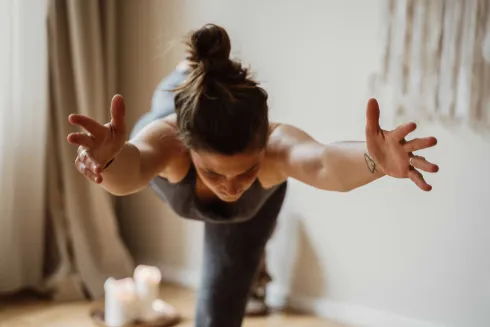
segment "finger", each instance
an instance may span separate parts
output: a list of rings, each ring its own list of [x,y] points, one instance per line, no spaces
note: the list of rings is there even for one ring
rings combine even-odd
[[[111,105],[111,124],[114,128],[115,132],[117,133],[121,132],[122,134],[125,130],[125,115],[126,113],[124,99],[121,95],[115,95],[112,100]]]
[[[77,159],[82,163],[88,168],[92,170],[94,172],[98,174],[102,172],[102,165],[94,159],[90,153],[87,149],[83,147],[79,147],[78,151],[78,155]]]
[[[403,143],[405,151],[409,152],[413,152],[431,147],[436,145],[437,143],[437,139],[433,137],[428,137],[424,138],[416,138],[409,141]]]
[[[432,188],[432,186],[426,183],[421,173],[415,169],[413,167],[409,172],[409,178],[421,189],[425,191],[430,191]]]
[[[98,174],[94,172],[82,162],[80,161],[78,161],[76,165],[77,168],[80,173],[90,180],[96,183],[98,183],[102,182],[102,177]]]
[[[428,172],[434,173],[438,171],[439,167],[436,165],[427,161],[424,157],[418,156],[413,156],[412,161],[411,159],[412,165],[412,166],[418,169]]]
[[[77,125],[83,128],[90,133],[97,139],[104,137],[106,131],[106,127],[100,124],[93,119],[87,116],[78,114],[73,114],[69,116],[69,122],[72,124]]]
[[[416,128],[417,127],[415,123],[413,122],[409,122],[411,123],[406,123],[399,126],[393,131],[393,134],[396,139],[402,140],[409,134],[413,132]]]
[[[94,144],[94,138],[86,133],[77,132],[79,133],[72,133],[68,135],[67,140],[70,144],[75,145],[82,146],[88,148],[92,148]]]
[[[379,106],[377,100],[373,98],[370,98],[367,105],[366,116],[366,131],[374,133],[380,130],[379,122],[380,114]]]

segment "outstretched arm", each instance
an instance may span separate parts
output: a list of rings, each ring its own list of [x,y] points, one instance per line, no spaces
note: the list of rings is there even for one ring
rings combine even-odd
[[[305,132],[295,127],[287,125],[281,125],[274,132],[283,140],[281,145],[284,155],[281,165],[284,176],[293,178],[320,189],[344,192],[349,191],[369,183],[385,175],[377,164],[368,153],[366,143],[358,141],[346,141],[324,144],[318,142]]]
[[[421,189],[427,191],[431,190],[431,186],[427,184],[419,170],[430,172],[436,172],[439,167],[418,156],[414,156],[411,152],[434,146],[436,142],[435,138],[431,137],[416,139],[406,142],[405,137],[416,128],[414,123],[404,124],[392,131],[382,130],[379,126],[379,109],[376,101],[372,98],[368,104],[367,113],[366,136],[366,142],[347,141],[324,144],[317,141],[303,131],[295,127],[287,125],[281,125],[274,130],[272,137],[278,142],[277,147],[282,154],[281,171],[285,177],[291,177],[320,189],[339,191],[349,191],[369,183],[385,175],[400,178],[409,178]]]
[[[67,141],[73,145],[78,146],[78,155],[75,161],[75,165],[79,171],[90,180],[100,185],[109,192],[115,195],[127,195],[138,191],[147,186],[148,182],[166,168],[172,158],[171,153],[177,149],[179,143],[171,126],[161,121],[154,121],[144,128],[129,141],[126,141],[125,105],[122,97],[118,95],[113,98],[111,105],[111,121],[103,125],[88,116],[75,114],[69,116],[69,122],[82,128],[86,132],[70,133],[67,137]]]

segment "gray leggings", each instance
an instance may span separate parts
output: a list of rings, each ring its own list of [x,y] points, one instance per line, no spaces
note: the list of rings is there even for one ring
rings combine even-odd
[[[242,323],[252,284],[258,270],[263,254],[264,248],[274,229],[286,192],[287,184],[283,184],[267,201],[254,218],[243,223],[219,224],[205,223],[204,252],[203,268],[200,288],[198,292],[196,320],[195,327],[239,327]]]

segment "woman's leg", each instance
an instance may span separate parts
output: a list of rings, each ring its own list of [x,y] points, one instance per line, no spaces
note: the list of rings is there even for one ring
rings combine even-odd
[[[252,284],[250,297],[246,309],[246,316],[257,316],[264,315],[268,313],[268,308],[266,302],[266,293],[268,284],[272,281],[271,277],[268,272],[266,261],[266,253],[264,249],[259,265],[258,271]]]
[[[272,195],[254,218],[246,222],[230,224],[219,224],[205,223],[203,270],[202,278],[197,300],[196,327],[239,327],[242,323],[253,280],[258,272],[258,268],[263,256],[265,246],[273,231],[283,202],[286,190],[286,184],[284,184]]]
[[[156,120],[164,118],[174,113],[175,113],[174,94],[170,91],[184,81],[186,77],[186,72],[176,69],[167,76],[162,79],[154,91],[151,103],[151,110],[142,115],[137,121],[133,127],[130,134],[130,138],[134,137],[135,135],[150,123]]]

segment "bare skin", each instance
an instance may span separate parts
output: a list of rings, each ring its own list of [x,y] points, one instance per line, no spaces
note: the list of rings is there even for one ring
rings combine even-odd
[[[375,99],[369,99],[366,112],[366,142],[349,141],[324,144],[316,140],[300,129],[287,124],[271,123],[269,140],[265,149],[229,156],[186,149],[179,140],[175,114],[151,123],[132,139],[126,142],[125,106],[123,98],[118,95],[113,98],[111,108],[112,122],[102,125],[87,116],[71,115],[68,121],[85,129],[85,133],[71,133],[67,138],[70,143],[79,147],[75,164],[78,170],[89,179],[99,184],[109,192],[120,196],[135,193],[146,187],[151,178],[160,176],[176,184],[185,177],[192,164],[197,170],[196,195],[203,201],[236,201],[257,178],[263,188],[270,188],[283,182],[290,177],[319,189],[344,192],[358,188],[386,175],[398,178],[409,178],[422,190],[429,191],[433,188],[426,183],[420,171],[435,173],[439,168],[420,156],[415,156],[413,152],[434,146],[438,141],[433,137],[419,138],[408,141],[404,139],[417,128],[414,123],[404,124],[391,131],[383,130],[379,125],[379,107]],[[113,158],[115,158],[106,170],[104,166]]]

